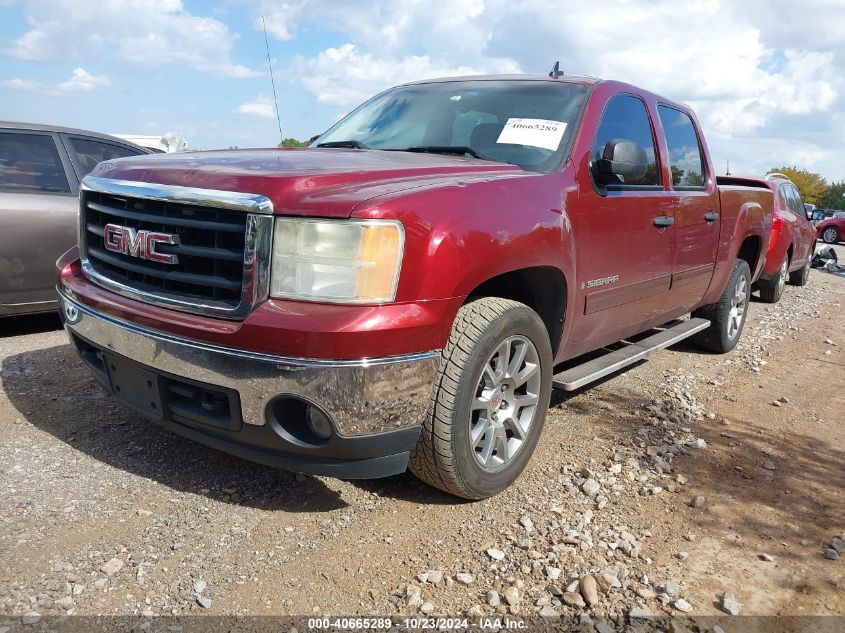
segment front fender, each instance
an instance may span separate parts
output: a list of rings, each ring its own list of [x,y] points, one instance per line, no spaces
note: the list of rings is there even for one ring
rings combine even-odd
[[[405,227],[405,250],[396,301],[414,301],[466,297],[483,283],[502,274],[526,268],[553,267],[560,270],[566,280],[574,279],[575,251],[570,218],[577,204],[577,190],[566,173],[534,174],[520,172],[470,182],[464,181],[431,188],[423,188],[369,201],[355,209],[354,217],[387,217],[399,219]],[[573,284],[567,284],[567,293],[574,293]]]

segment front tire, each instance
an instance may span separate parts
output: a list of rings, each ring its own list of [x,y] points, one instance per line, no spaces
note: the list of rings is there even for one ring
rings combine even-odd
[[[767,303],[776,303],[781,299],[785,287],[786,281],[789,276],[788,272],[789,262],[788,254],[785,255],[782,263],[776,275],[764,283],[760,282],[760,296],[762,300]]]
[[[706,350],[718,353],[725,353],[731,351],[739,341],[747,316],[750,296],[751,280],[751,273],[748,263],[743,260],[737,260],[722,295],[717,303],[699,308],[692,316],[705,318],[711,321],[710,327],[695,335],[692,341],[700,347]]]
[[[511,484],[521,473],[529,461],[542,431],[550,397],[552,376],[552,352],[548,333],[540,317],[525,304],[490,296],[470,302],[459,310],[442,357],[434,394],[417,445],[411,455],[409,468],[419,478],[431,485],[459,497],[475,500],[493,496]]]
[[[840,238],[840,234],[838,228],[834,226],[831,226],[824,229],[821,236],[823,241],[828,244],[837,244]]]

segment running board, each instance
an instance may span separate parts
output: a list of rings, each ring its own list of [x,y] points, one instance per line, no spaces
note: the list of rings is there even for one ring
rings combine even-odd
[[[699,332],[710,326],[710,320],[699,318],[691,318],[637,342],[629,343],[624,347],[565,370],[553,376],[553,387],[567,391],[575,390],[634,363],[644,358],[653,352],[670,346]]]

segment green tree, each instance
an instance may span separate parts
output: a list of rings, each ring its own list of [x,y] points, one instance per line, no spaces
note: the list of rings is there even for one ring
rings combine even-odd
[[[300,141],[296,139],[291,137],[287,137],[282,140],[277,147],[292,148],[303,147],[307,147],[308,143],[305,141]]]
[[[797,187],[801,196],[803,202],[819,205],[818,202],[828,188],[827,182],[820,174],[806,170],[802,170],[795,167],[780,167],[771,169],[766,173],[781,173],[788,177]]]
[[[819,207],[825,209],[835,209],[840,210],[845,209],[845,178],[841,181],[831,183],[827,189],[816,204]]]

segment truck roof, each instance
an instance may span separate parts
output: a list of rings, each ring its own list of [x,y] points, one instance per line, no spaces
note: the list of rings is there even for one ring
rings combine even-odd
[[[602,84],[612,85],[622,92],[629,92],[645,96],[647,95],[662,103],[680,108],[687,111],[692,112],[691,107],[634,85],[614,80],[608,80],[590,76],[566,75],[557,78],[553,78],[546,74],[501,74],[497,75],[477,75],[444,77],[413,81],[400,84],[402,86],[465,81],[532,81],[566,83],[573,83],[590,87]]]

